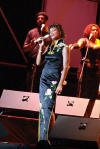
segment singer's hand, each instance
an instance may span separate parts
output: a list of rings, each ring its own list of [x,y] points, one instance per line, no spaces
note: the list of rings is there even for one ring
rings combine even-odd
[[[43,47],[44,45],[44,41],[43,37],[40,37],[40,41],[38,42],[39,44],[39,46]]]
[[[74,47],[73,44],[70,44],[69,47],[71,51]]]
[[[69,47],[70,50],[73,50],[74,48],[78,48],[78,44],[76,43],[72,44],[70,44]]]
[[[58,85],[56,90],[56,94],[61,94],[62,90],[62,85]]]
[[[30,45],[34,47],[35,45],[34,40],[35,42],[36,38],[33,38],[30,43],[32,44]]]

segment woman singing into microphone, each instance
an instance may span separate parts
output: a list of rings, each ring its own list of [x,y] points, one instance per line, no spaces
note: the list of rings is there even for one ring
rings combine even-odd
[[[85,63],[84,64],[83,73],[81,76],[82,76],[81,88],[81,92],[80,97],[84,98],[88,98],[94,100],[96,99],[98,95],[98,91],[100,80],[100,39],[99,41],[100,35],[100,29],[98,25],[96,24],[90,24],[88,25],[87,25],[83,33],[83,35],[84,37],[79,39],[78,42],[70,45],[69,46],[71,49],[75,48],[75,47],[80,49],[82,55],[82,59],[81,64]]]
[[[52,41],[48,47],[46,52],[45,55],[45,63],[40,80],[40,85],[39,92],[40,102],[39,121],[38,138],[39,144],[46,145],[47,145],[46,148],[51,146],[49,146],[48,136],[49,126],[51,115],[52,114],[55,103],[56,98],[56,94],[60,94],[62,91],[63,86],[63,82],[65,79],[67,75],[69,67],[69,58],[70,58],[69,54],[69,50],[68,46],[64,43],[64,32],[61,25],[59,24],[54,24],[49,27],[49,33]],[[36,63],[38,65],[40,65],[42,57],[42,51],[44,43],[44,39],[40,44],[39,52],[38,53]],[[40,146],[41,148],[41,145]]]

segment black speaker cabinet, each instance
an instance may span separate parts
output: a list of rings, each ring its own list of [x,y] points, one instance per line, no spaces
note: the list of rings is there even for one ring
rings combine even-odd
[[[93,147],[95,149],[100,149],[100,141],[99,143],[100,137],[100,120],[98,119],[86,118],[80,117],[66,116],[58,115],[55,123],[54,126],[51,131],[49,137],[54,145],[66,145],[83,148]]]
[[[1,139],[0,137],[0,142],[8,142],[18,144],[18,143],[27,144],[36,144],[38,139],[38,119],[31,118],[19,117],[6,115],[2,115],[1,117],[0,115],[0,123],[2,123],[2,128],[6,128],[1,130],[0,129],[0,133]],[[7,133],[5,132],[6,130],[7,132]]]
[[[7,136],[8,133],[6,129],[0,121],[0,138]]]

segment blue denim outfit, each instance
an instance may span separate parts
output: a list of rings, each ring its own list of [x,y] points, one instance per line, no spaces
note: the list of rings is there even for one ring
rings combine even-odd
[[[44,66],[40,80],[40,86],[39,90],[40,94],[40,105],[39,118],[39,122],[38,141],[43,140],[48,140],[48,132],[50,120],[51,115],[53,108],[55,104],[56,94],[55,92],[60,79],[61,73],[63,62],[62,50],[64,46],[66,46],[63,42],[62,38],[61,40],[58,41],[57,45],[53,46],[51,42],[51,44],[48,49],[47,54],[46,52],[45,58],[46,62]]]

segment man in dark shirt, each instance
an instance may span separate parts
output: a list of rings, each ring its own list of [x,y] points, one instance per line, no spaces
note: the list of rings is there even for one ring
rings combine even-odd
[[[39,39],[42,35],[42,37],[48,34],[48,28],[46,24],[46,23],[48,19],[48,15],[47,17],[46,12],[40,12],[36,15],[36,19],[37,27],[34,28],[29,31],[28,32],[26,38],[24,42],[24,44],[23,48],[26,55],[29,61],[29,67],[27,75],[26,90],[32,92],[38,92],[39,80],[41,72],[42,67],[41,70],[39,67],[38,69],[35,63],[36,62],[36,58],[39,46],[38,42],[36,42],[38,38]]]

